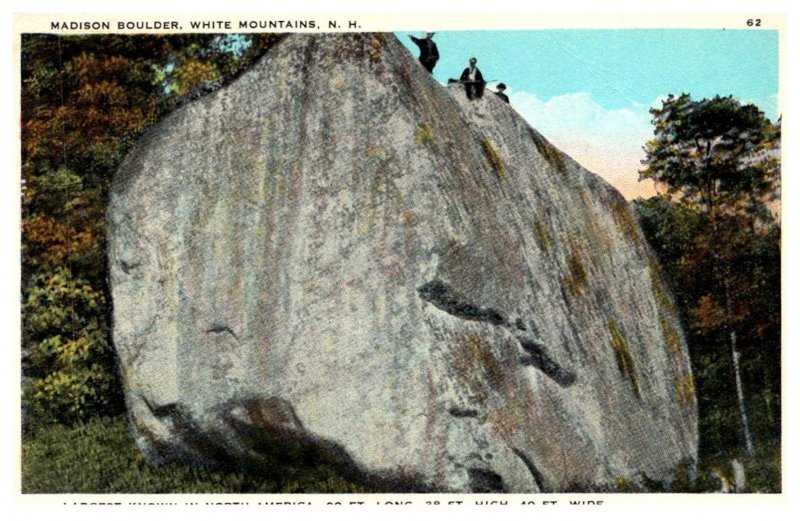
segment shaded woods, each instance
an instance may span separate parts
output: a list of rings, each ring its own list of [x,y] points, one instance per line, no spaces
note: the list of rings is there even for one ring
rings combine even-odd
[[[699,403],[701,464],[726,467],[734,457],[758,459],[747,478],[761,484],[760,490],[780,490],[781,377],[780,206],[780,123],[773,124],[754,105],[743,105],[730,96],[696,101],[686,94],[679,97],[670,96],[661,107],[652,109],[655,138],[647,143],[642,179],[653,179],[665,194],[633,203],[641,224],[671,280],[687,334]]]
[[[124,409],[109,336],[109,301],[106,283],[105,220],[109,183],[118,163],[141,133],[184,100],[198,92],[214,88],[242,70],[277,40],[277,35],[213,35],[125,36],[117,35],[61,37],[54,35],[27,34],[22,37],[21,73],[22,193],[22,318],[23,420],[25,430],[45,424],[75,422],[99,415],[119,413]]]

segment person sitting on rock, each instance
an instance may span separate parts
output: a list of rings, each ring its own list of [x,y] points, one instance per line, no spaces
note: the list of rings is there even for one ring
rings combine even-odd
[[[469,59],[469,66],[461,73],[460,82],[465,85],[467,98],[471,100],[481,98],[486,84],[480,71],[476,66],[477,59],[473,57]]]
[[[507,103],[510,103],[508,96],[503,93],[506,89],[506,85],[503,83],[499,83],[496,87],[497,91],[495,93],[498,97]]]
[[[435,33],[428,32],[423,39],[416,38],[410,34],[409,36],[415,44],[419,47],[420,51],[419,61],[429,73],[432,73],[433,69],[438,61],[439,57],[438,49],[435,43],[431,40]]]

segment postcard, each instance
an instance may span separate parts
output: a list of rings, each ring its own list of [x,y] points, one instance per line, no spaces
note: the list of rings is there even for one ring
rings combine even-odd
[[[682,501],[781,500],[783,491],[781,211],[786,15],[565,15],[161,14],[17,14],[15,18],[20,191],[20,330],[19,371],[21,467],[17,500],[65,505],[226,505],[247,508],[284,505],[515,506],[592,509],[610,503],[680,497]]]

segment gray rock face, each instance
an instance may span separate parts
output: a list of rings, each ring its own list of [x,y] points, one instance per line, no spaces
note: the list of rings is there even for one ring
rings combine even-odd
[[[295,35],[290,35],[233,84],[176,110],[137,144],[116,175],[108,215],[115,344],[121,362],[132,429],[139,447],[153,463],[174,459],[211,464],[230,462],[262,472],[276,459],[337,464],[357,477],[428,490],[532,492],[614,486],[619,478],[668,479],[676,464],[697,458],[697,410],[690,365],[675,308],[656,263],[625,201],[615,190],[549,144],[509,106],[487,91],[482,100],[468,101],[460,88],[439,86],[391,35]]]

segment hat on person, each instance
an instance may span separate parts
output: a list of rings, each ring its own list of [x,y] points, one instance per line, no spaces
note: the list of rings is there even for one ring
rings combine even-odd
[[[499,90],[505,90],[507,88],[505,84],[503,83],[499,83],[496,88]]]

